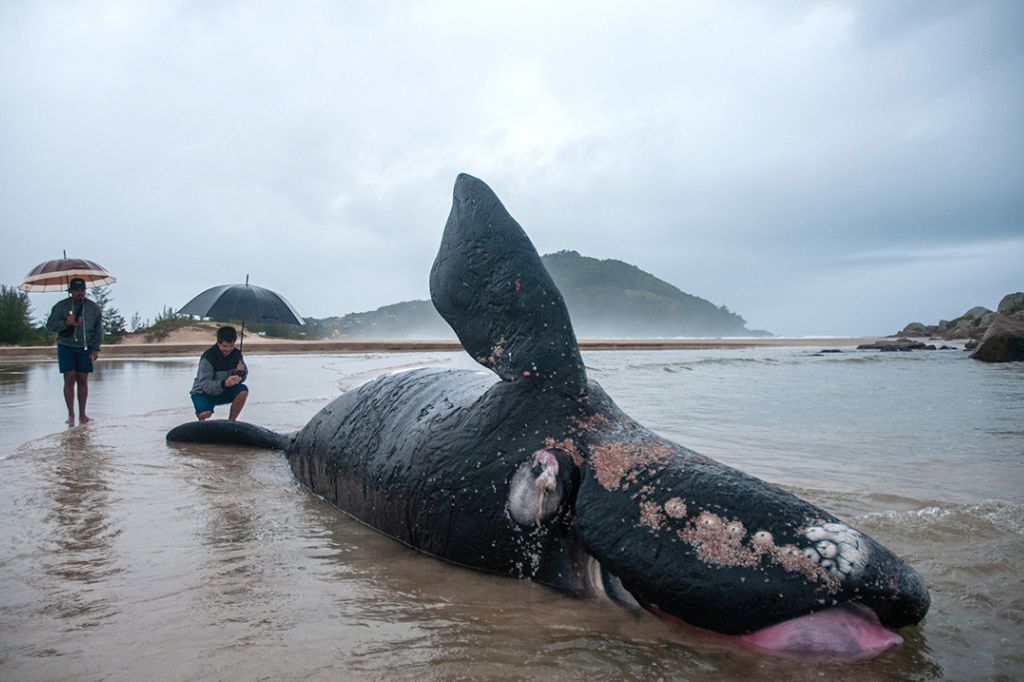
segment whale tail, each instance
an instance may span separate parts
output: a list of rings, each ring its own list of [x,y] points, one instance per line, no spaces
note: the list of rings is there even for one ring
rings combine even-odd
[[[295,438],[295,434],[280,434],[269,429],[245,422],[223,420],[190,421],[171,429],[166,436],[167,442],[186,442],[242,445],[270,449],[287,450]]]
[[[455,182],[452,207],[429,279],[431,298],[436,309],[453,329],[469,354],[504,380],[510,382],[527,381],[543,389],[576,396],[587,389],[586,373],[565,303],[528,236],[507,211],[490,187],[478,179],[461,173]]]

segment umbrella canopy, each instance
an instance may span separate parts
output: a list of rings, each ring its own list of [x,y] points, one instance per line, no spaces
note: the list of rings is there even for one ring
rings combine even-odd
[[[29,272],[18,286],[20,290],[27,292],[59,292],[66,291],[71,279],[78,278],[84,280],[87,288],[91,288],[114,283],[117,279],[100,265],[92,261],[78,258],[63,258],[45,262],[38,265]]]
[[[304,321],[292,305],[280,295],[268,289],[246,283],[215,286],[199,294],[179,310],[178,314],[255,323],[303,325]]]

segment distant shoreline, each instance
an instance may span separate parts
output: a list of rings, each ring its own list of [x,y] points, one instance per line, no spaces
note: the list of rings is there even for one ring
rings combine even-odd
[[[655,339],[645,340],[623,339],[585,339],[578,342],[582,351],[621,350],[698,350],[767,347],[819,347],[823,349],[855,346],[876,341],[878,337],[848,338],[761,338],[691,339]],[[262,338],[245,343],[243,350],[248,355],[318,353],[322,354],[389,353],[447,351],[463,351],[462,345],[456,341],[424,340],[360,340],[328,341],[269,340]],[[108,359],[197,356],[212,344],[212,340],[201,342],[167,342],[112,344],[103,346],[102,357]],[[0,346],[0,363],[47,360],[56,359],[54,345],[42,346]]]

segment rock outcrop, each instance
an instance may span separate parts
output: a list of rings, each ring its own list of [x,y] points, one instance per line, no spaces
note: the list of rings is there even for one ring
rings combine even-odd
[[[987,362],[1001,362],[1024,361],[1024,311],[1019,311],[1012,314],[1000,314],[988,326],[985,333],[970,356],[975,359]]]
[[[984,337],[989,327],[998,319],[1024,311],[1024,292],[1015,292],[1002,297],[996,312],[982,306],[975,306],[953,320],[942,320],[934,325],[926,325],[919,322],[911,322],[893,336],[908,338],[933,338],[946,340],[963,339],[979,341]]]
[[[857,350],[877,350],[886,352],[921,350],[936,350],[936,346],[932,344],[926,344],[922,342],[902,337],[881,339],[869,344],[862,344],[857,346]]]
[[[976,339],[982,336],[993,315],[993,311],[978,305],[954,320],[941,320],[935,325],[926,325],[919,322],[912,322],[905,326],[896,336],[917,338],[928,337],[948,340],[959,339]]]
[[[1024,311],[1024,292],[1017,292],[1004,296],[1001,300],[997,308],[997,313],[1005,315],[1011,315],[1017,312]]]

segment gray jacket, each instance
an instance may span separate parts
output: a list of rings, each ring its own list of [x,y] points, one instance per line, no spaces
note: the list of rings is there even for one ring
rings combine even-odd
[[[74,302],[72,297],[63,299],[53,306],[46,324],[48,330],[57,334],[57,344],[75,348],[85,349],[91,352],[99,352],[103,339],[102,312],[97,303],[87,298],[78,303]],[[73,308],[77,308],[80,318],[78,325],[72,327],[66,326],[66,318]]]
[[[220,352],[219,347],[215,344],[204,352],[200,359],[196,375],[190,394],[220,395],[225,389],[224,382],[232,373],[240,361],[246,368],[241,375],[243,382],[248,377],[248,371],[240,350],[236,348],[226,357]]]

